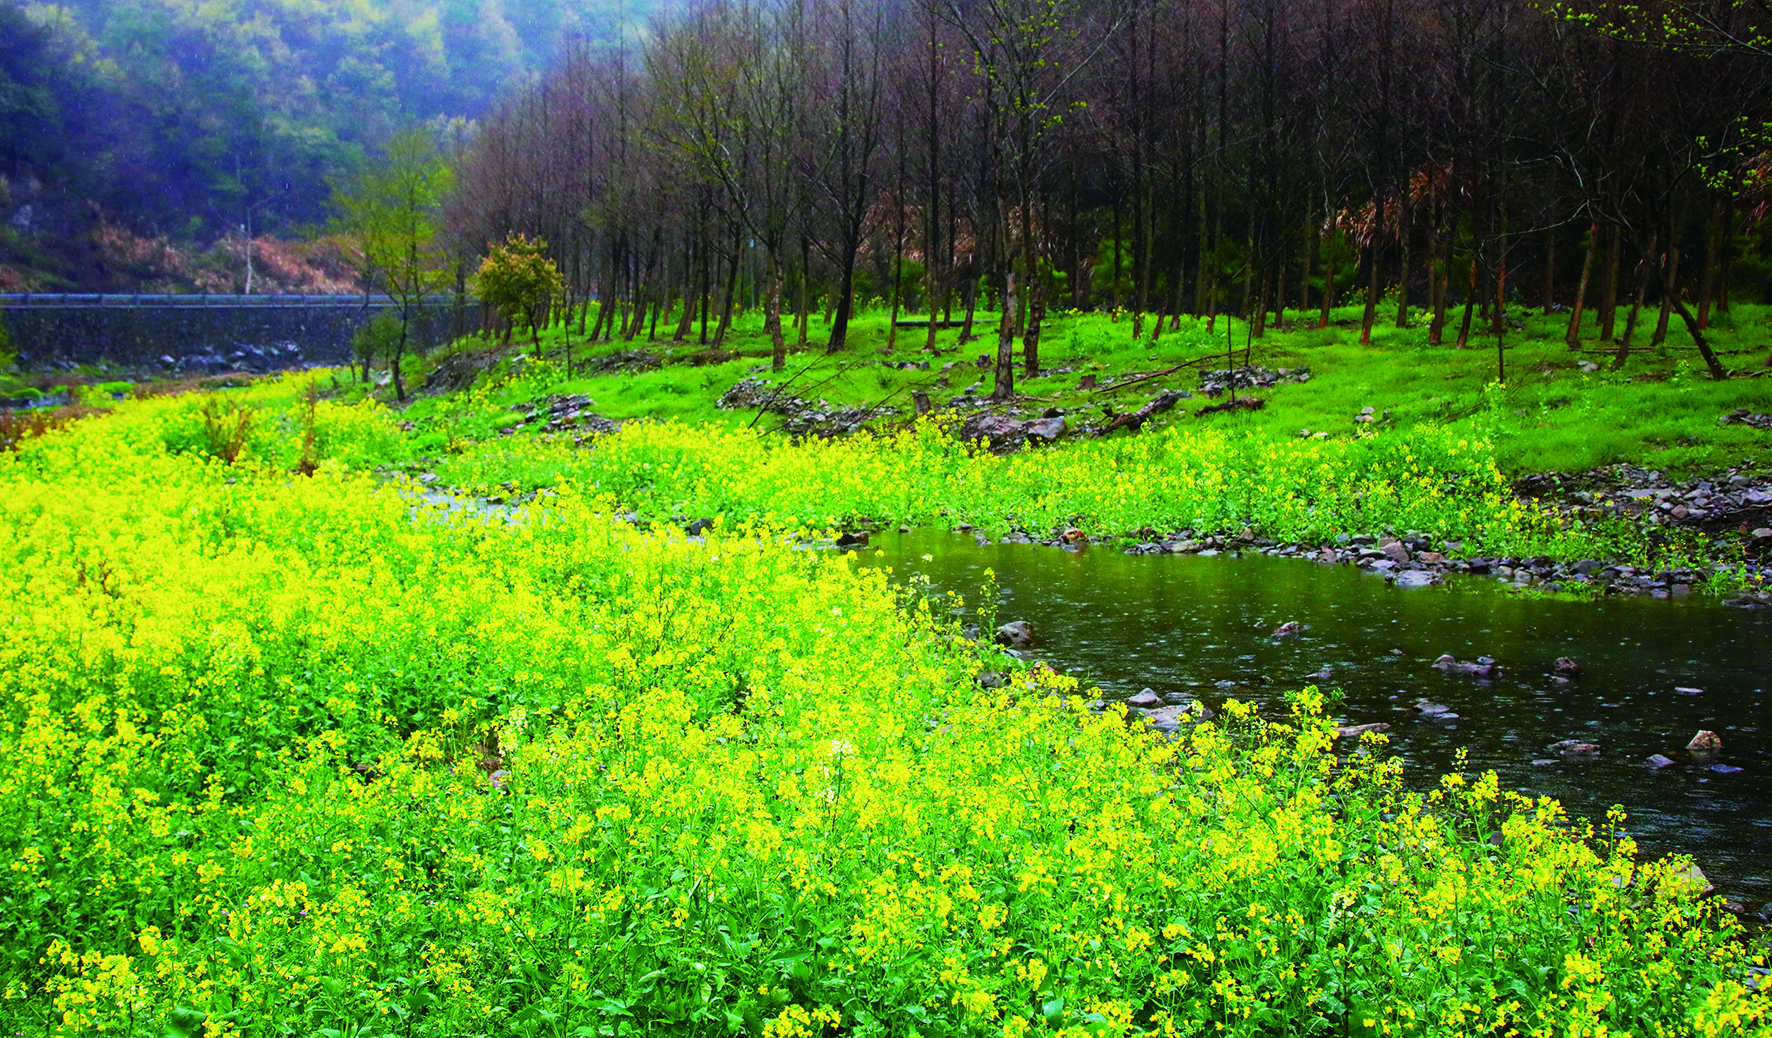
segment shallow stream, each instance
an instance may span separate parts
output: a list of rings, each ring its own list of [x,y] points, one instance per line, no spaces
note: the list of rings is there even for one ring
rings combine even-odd
[[[1359,569],[1249,554],[1132,556],[1102,545],[1073,551],[1027,544],[976,545],[971,535],[922,530],[876,534],[862,558],[893,567],[896,580],[926,577],[933,592],[957,592],[975,604],[989,567],[1001,589],[996,621],[1027,620],[1037,639],[1027,654],[1099,686],[1108,698],[1126,699],[1147,687],[1162,695],[1189,695],[1214,708],[1231,696],[1283,711],[1285,691],[1313,683],[1345,692],[1337,713],[1346,725],[1388,721],[1392,752],[1402,756],[1411,786],[1430,789],[1466,747],[1471,771],[1497,770],[1504,787],[1559,798],[1571,816],[1600,819],[1615,802],[1627,808],[1630,829],[1646,853],[1689,852],[1721,891],[1758,903],[1772,899],[1772,685],[1772,612],[1731,609],[1708,599],[1662,600],[1629,596],[1582,603],[1521,598],[1486,577],[1453,577],[1438,587],[1400,588]],[[1442,673],[1431,665],[1443,653],[1465,660],[1492,656],[1503,670],[1492,681]],[[1720,751],[1697,755],[1684,748],[1700,728],[1720,735]],[[1571,758],[1548,748],[1564,739],[1599,745],[1596,755]],[[1559,656],[1577,661],[1582,675],[1560,682],[1552,672]],[[1439,720],[1416,709],[1423,698],[1456,714]],[[1304,630],[1277,640],[1271,632],[1291,620]],[[1655,753],[1675,762],[1657,769],[1644,761]]]

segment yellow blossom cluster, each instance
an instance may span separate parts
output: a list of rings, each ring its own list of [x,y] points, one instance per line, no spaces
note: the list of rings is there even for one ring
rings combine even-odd
[[[1429,796],[1404,793],[1380,735],[1341,755],[1313,688],[1282,718],[1230,703],[1221,718],[1170,741],[1101,711],[1066,677],[983,654],[880,572],[790,543],[828,484],[792,485],[793,475],[877,456],[876,481],[900,451],[985,485],[1003,472],[922,437],[761,458],[754,472],[730,469],[717,450],[652,451],[655,494],[749,487],[782,521],[717,524],[703,540],[611,520],[629,491],[566,478],[540,503],[509,510],[452,510],[338,461],[292,477],[275,442],[227,466],[178,440],[192,404],[150,399],[0,455],[0,742],[0,834],[10,866],[0,874],[0,1024],[44,1035],[769,1035],[1768,1034],[1766,998],[1749,989],[1751,955],[1670,864],[1642,865],[1627,842],[1571,830],[1555,805],[1501,793],[1493,776],[1453,776]],[[336,450],[396,435],[384,413],[333,406],[314,415]],[[244,393],[236,402],[304,437],[300,398],[287,385]],[[644,430],[611,445],[606,470],[643,465]],[[973,679],[984,665],[1014,671],[1007,687],[984,692]],[[1201,469],[1185,477],[1217,492],[1237,480]]]

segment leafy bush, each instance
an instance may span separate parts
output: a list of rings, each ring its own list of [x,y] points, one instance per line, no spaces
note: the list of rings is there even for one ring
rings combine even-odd
[[[512,232],[504,244],[491,246],[473,278],[473,290],[482,302],[500,312],[513,327],[522,326],[530,329],[539,343],[538,328],[549,300],[564,290],[563,278],[554,262],[547,254],[547,242],[541,238],[529,239],[520,232]]]

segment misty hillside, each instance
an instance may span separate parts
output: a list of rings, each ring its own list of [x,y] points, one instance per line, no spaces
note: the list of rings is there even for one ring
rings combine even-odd
[[[130,279],[94,238],[103,226],[118,225],[109,236],[207,243],[250,222],[254,234],[284,232],[325,219],[329,176],[351,168],[365,150],[411,121],[474,118],[500,92],[545,67],[568,37],[610,42],[647,18],[658,1],[374,0],[72,0],[56,5],[0,0],[0,283],[0,290],[123,287]]]

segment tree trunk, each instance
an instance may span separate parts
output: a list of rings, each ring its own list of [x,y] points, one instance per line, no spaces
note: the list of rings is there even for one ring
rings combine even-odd
[[[1011,265],[1005,270],[1005,285],[995,365],[995,383],[990,400],[1000,403],[1009,401],[1013,396],[1014,367],[1013,362],[1013,324],[1015,308],[1015,275]]]
[[[1599,233],[1599,224],[1595,220],[1591,225],[1576,294],[1572,305],[1570,318],[1565,336],[1566,344],[1572,349],[1579,349],[1580,331]]]
[[[712,345],[716,349],[723,343],[724,337],[730,328],[733,320],[742,250],[743,233],[739,225],[735,222],[731,256],[728,266],[721,317],[714,336]]]
[[[1313,265],[1313,258],[1320,231],[1318,223],[1312,218],[1312,214],[1307,209],[1305,218],[1304,243],[1301,261],[1300,293],[1299,306],[1301,325],[1307,319],[1303,316],[1309,308],[1309,293],[1310,281]]]
[[[1653,261],[1652,256],[1656,249],[1652,242],[1648,254],[1639,262],[1636,291],[1625,324],[1624,332],[1616,349],[1612,366],[1613,370],[1618,370],[1623,367],[1629,355],[1631,344],[1649,283],[1649,267]]]
[[[1676,223],[1666,254],[1666,268],[1663,283],[1674,287],[1673,291],[1677,292],[1681,252],[1678,245],[1684,231],[1683,220]],[[1661,294],[1657,324],[1651,340],[1651,347],[1662,347],[1665,341],[1672,309],[1671,292]]]
[[[1498,336],[1505,335],[1507,298],[1506,292],[1508,269],[1508,210],[1504,191],[1498,191],[1498,213],[1499,232],[1494,237],[1494,247],[1496,251],[1496,290],[1492,329]]]
[[[1124,300],[1121,289],[1122,281],[1122,245],[1121,222],[1121,198],[1117,188],[1113,195],[1112,211],[1113,261],[1113,278],[1112,293],[1114,308],[1113,320],[1117,322],[1120,312],[1124,307]]]
[[[1449,274],[1449,258],[1442,258],[1443,247],[1438,230],[1438,217],[1436,213],[1433,225],[1430,229],[1429,246],[1429,305],[1432,313],[1427,338],[1428,345],[1440,345],[1442,341],[1446,314]]]
[[[787,352],[781,318],[784,272],[778,249],[767,249],[767,293],[765,327],[771,337],[772,351],[772,372],[784,371]]]
[[[592,327],[587,342],[595,343],[605,323],[611,308],[604,300],[599,299],[597,319]]]
[[[706,347],[709,340],[708,332],[709,328],[712,290],[712,258],[707,235],[703,235],[704,246],[701,252],[701,284],[699,309],[700,313],[698,345]]]
[[[854,272],[862,237],[861,216],[857,215],[853,224],[843,229],[842,253],[843,257],[838,297],[835,301],[834,316],[826,352],[834,352],[845,349],[848,327],[853,312]]]
[[[1335,265],[1333,251],[1327,251],[1324,256],[1325,268],[1325,286],[1323,291],[1320,317],[1318,324],[1318,329],[1325,329],[1329,326],[1334,289]],[[1333,248],[1333,237],[1331,234],[1330,245],[1330,250]]]
[[[693,275],[693,266],[692,261],[686,273],[687,281],[684,287],[683,313],[673,341],[679,343],[685,342],[693,330],[697,307],[697,303]]]
[[[810,306],[810,239],[802,234],[801,241],[801,275],[799,280],[797,305],[798,313],[798,345],[805,347],[809,340]]]
[[[1256,301],[1254,296],[1255,260],[1254,220],[1252,215],[1247,229],[1243,273],[1244,271],[1242,296],[1240,310],[1247,324],[1252,328],[1255,317],[1251,309]]]
[[[1028,316],[1023,335],[1023,351],[1024,371],[1030,377],[1039,374],[1038,346],[1045,311],[1044,296],[1038,269],[1038,248],[1034,233],[1034,223],[1032,213],[1032,192],[1025,192],[1022,202],[1022,229],[1024,260],[1027,277],[1025,292],[1028,310]]]
[[[407,342],[410,319],[408,307],[401,307],[401,330],[391,360],[392,381],[395,388],[397,401],[402,402],[406,401],[406,394],[402,370],[403,355]]]
[[[903,279],[903,261],[905,237],[904,205],[899,201],[897,208],[899,213],[893,265],[893,281],[890,314],[888,328],[887,350],[895,349],[897,323],[900,311]],[[932,317],[930,325],[933,329],[934,322]],[[903,176],[901,169],[901,181]]]
[[[1727,379],[1727,374],[1695,317],[1662,275],[1659,264],[1649,263],[1649,269],[1655,283],[1654,287],[1659,294],[1670,300],[1675,311],[1681,318],[1705,362],[1713,379],[1721,381]]]
[[[966,281],[963,293],[965,308],[965,312],[961,334],[958,341],[961,346],[974,339],[973,331],[977,297],[977,288],[976,279],[969,276]]]
[[[1412,207],[1405,192],[1400,201],[1401,212],[1399,231],[1400,255],[1399,282],[1399,297],[1397,310],[1396,325],[1397,329],[1407,329],[1409,321],[1409,299],[1412,219]]]
[[[1602,295],[1599,309],[1600,341],[1604,343],[1614,342],[1616,305],[1621,261],[1622,236],[1621,229],[1616,225],[1608,225],[1608,248],[1606,260],[1607,265],[1602,277]]]
[[[1467,344],[1477,292],[1476,288],[1477,284],[1478,262],[1476,248],[1473,244],[1468,283],[1459,333],[1455,342],[1455,348],[1464,348]]]
[[[1368,261],[1368,284],[1359,342],[1363,345],[1370,343],[1372,329],[1375,321],[1379,286],[1377,232],[1376,227],[1373,232],[1374,240],[1367,245]]]
[[[1706,253],[1700,283],[1697,319],[1700,328],[1708,328],[1715,284],[1715,272],[1718,260],[1719,246],[1717,229],[1720,222],[1720,204],[1715,214],[1706,222]]]

